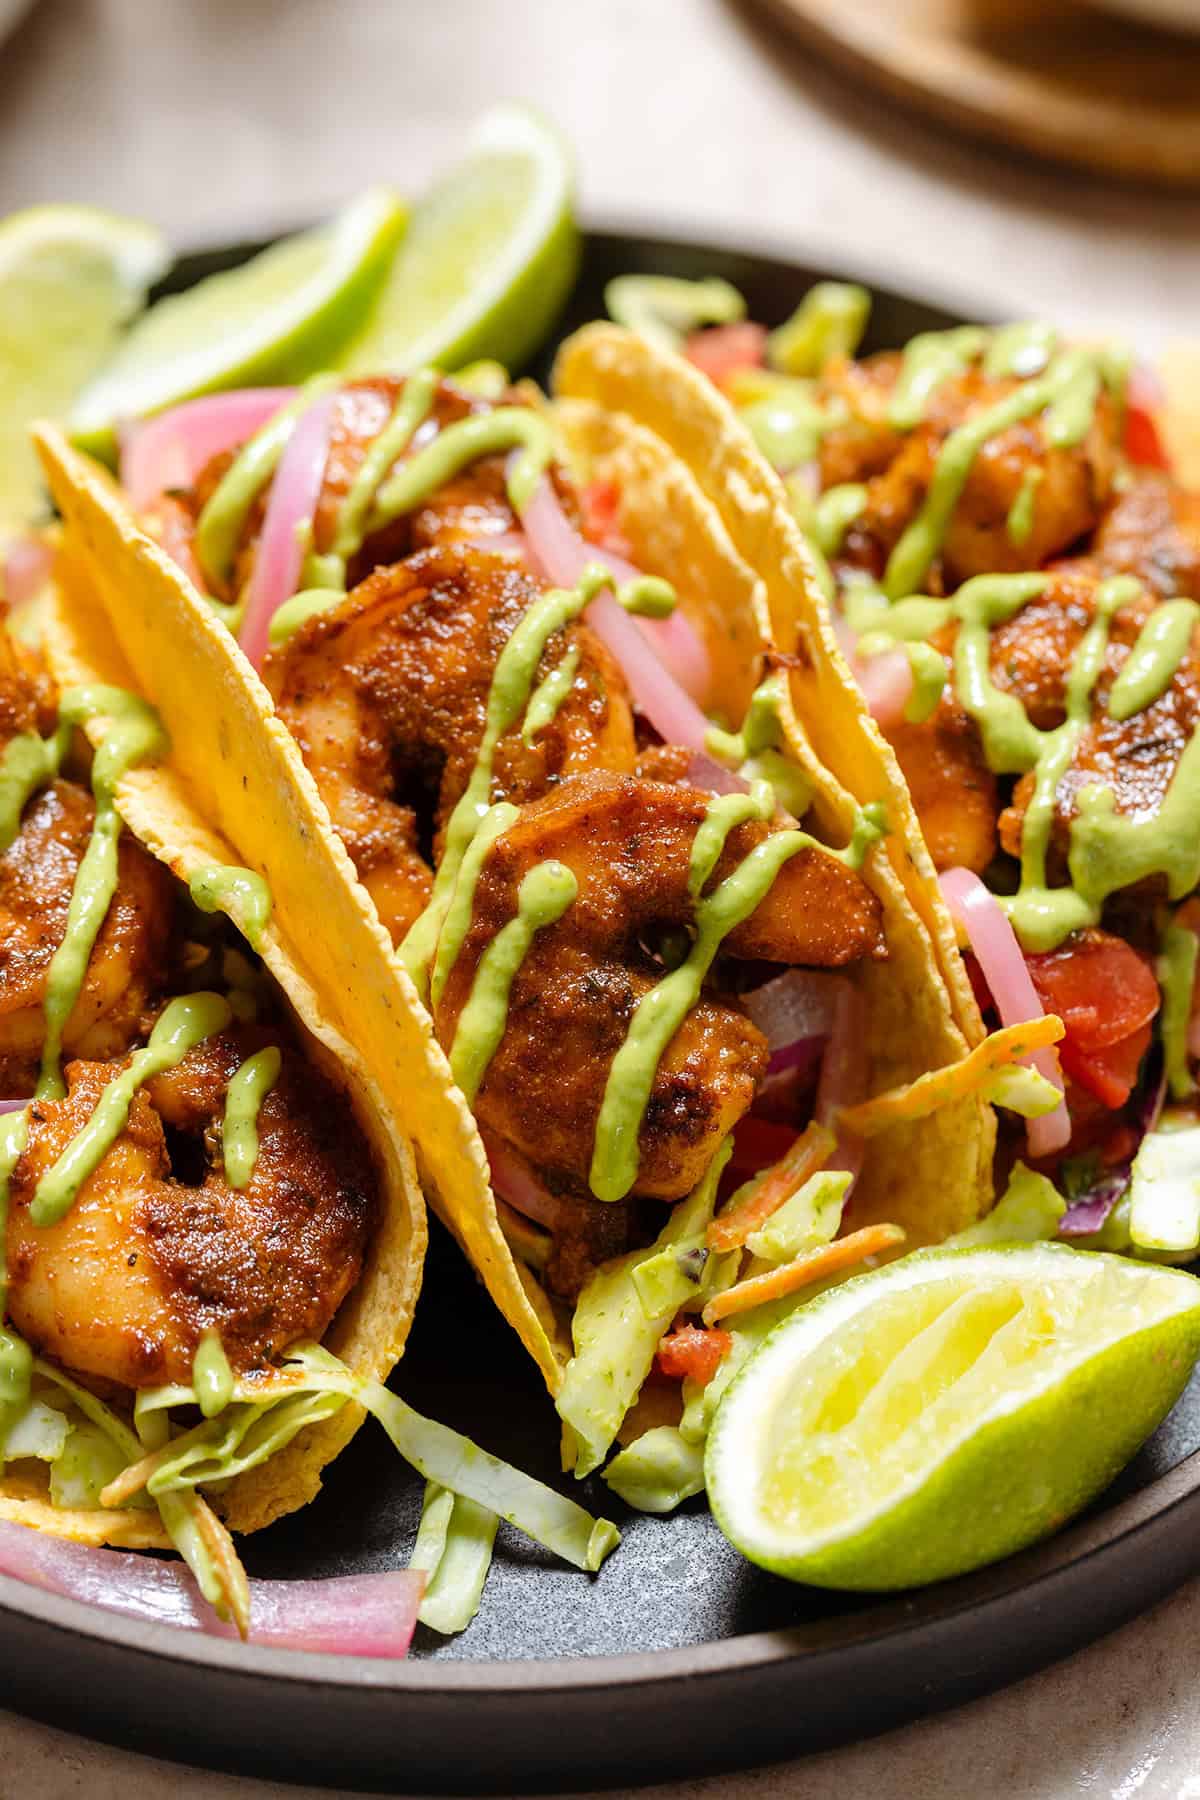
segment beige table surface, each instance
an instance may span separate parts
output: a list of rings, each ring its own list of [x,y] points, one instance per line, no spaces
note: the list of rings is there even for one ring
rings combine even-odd
[[[737,8],[712,0],[44,0],[0,57],[0,211],[45,198],[90,200],[154,217],[183,244],[222,240],[308,217],[374,179],[416,190],[439,159],[452,155],[464,122],[497,95],[527,96],[555,113],[579,146],[584,209],[595,220],[650,221],[717,236],[766,238],[798,253],[976,297],[991,310],[1046,311],[1083,328],[1121,328],[1150,349],[1196,331],[1200,289],[1200,204],[1095,185],[1030,164],[1012,164],[921,127],[820,74]],[[657,1793],[865,1800],[883,1797],[1132,1800],[1200,1800],[1200,1586],[1193,1586],[1111,1639],[1006,1693],[879,1740],[788,1768]],[[265,1800],[299,1791],[170,1768],[0,1715],[0,1800],[165,1800],[181,1791],[200,1800]]]

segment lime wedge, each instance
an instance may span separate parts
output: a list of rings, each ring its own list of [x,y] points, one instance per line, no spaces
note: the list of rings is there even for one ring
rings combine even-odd
[[[439,181],[415,209],[410,230],[371,320],[341,361],[352,373],[403,370],[431,363],[449,369],[480,359],[492,359],[512,368],[519,366],[545,337],[572,285],[578,264],[578,234],[572,212],[573,173],[569,152],[557,133],[533,112],[519,105],[503,105],[487,113],[472,135],[464,161]]]
[[[326,225],[280,242],[237,269],[211,276],[180,295],[162,299],[136,323],[113,358],[81,396],[70,420],[75,441],[100,454],[110,454],[115,426],[123,420],[148,416],[196,395],[219,389],[300,380],[332,361],[363,322],[386,277],[407,220],[406,207],[390,189],[374,188],[361,195]]]
[[[162,275],[170,260],[166,242],[152,226],[83,206],[46,205],[19,212],[0,223],[0,535],[37,519],[46,509],[44,487],[26,427],[34,418],[62,416],[111,351],[121,329],[143,304],[146,290]]]
[[[1200,1282],[1190,1275],[1054,1244],[923,1252],[862,1276],[801,1307],[774,1331],[736,1376],[718,1409],[705,1460],[711,1507],[725,1535],[749,1560],[789,1578],[825,1587],[883,1590],[921,1585],[972,1569],[1015,1551],[1056,1529],[1104,1488],[1173,1406],[1200,1351]]]

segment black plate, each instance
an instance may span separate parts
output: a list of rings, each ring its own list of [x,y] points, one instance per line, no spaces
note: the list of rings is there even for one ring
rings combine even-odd
[[[1056,1659],[1146,1608],[1200,1566],[1200,1380],[1093,1513],[1048,1544],[977,1575],[883,1603],[787,1585],[742,1562],[698,1503],[669,1520],[629,1515],[594,1477],[580,1497],[621,1522],[625,1542],[596,1579],[561,1568],[504,1527],[481,1613],[466,1633],[447,1642],[422,1629],[405,1664],[262,1650],[134,1623],[0,1577],[0,1649],[6,1704],[71,1729],[168,1757],[250,1773],[383,1791],[498,1792],[595,1788],[742,1767],[861,1736],[976,1695]],[[445,1236],[435,1226],[424,1295],[397,1384],[411,1402],[549,1481],[558,1483],[556,1418],[532,1366]],[[369,1421],[331,1471],[315,1504],[242,1545],[250,1574],[286,1578],[389,1569],[407,1558],[423,1490]],[[567,326],[598,314],[607,277],[627,269],[728,277],[747,294],[751,315],[775,323],[823,271],[764,256],[614,234],[592,234]],[[884,346],[956,321],[954,312],[876,287],[871,343]],[[251,245],[183,261],[172,286],[243,258]]]

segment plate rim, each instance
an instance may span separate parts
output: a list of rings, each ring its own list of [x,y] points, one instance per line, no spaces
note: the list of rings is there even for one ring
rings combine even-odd
[[[811,1625],[768,1629],[671,1649],[594,1656],[492,1659],[380,1658],[274,1648],[215,1637],[118,1613],[0,1574],[0,1614],[34,1618],[40,1623],[125,1650],[188,1663],[220,1673],[344,1688],[367,1686],[405,1692],[447,1688],[460,1695],[496,1695],[536,1686],[544,1693],[572,1694],[697,1679],[803,1660],[805,1656],[853,1650],[1005,1604],[1016,1591],[1031,1592],[1158,1524],[1200,1492],[1200,1448],[1111,1509],[1084,1517],[1051,1538],[968,1575],[920,1589],[900,1590],[863,1611]]]
[[[805,1665],[805,1660],[859,1655],[950,1628],[966,1614],[1000,1621],[1020,1595],[1035,1609],[1056,1583],[1143,1535],[1169,1529],[1171,1515],[1200,1497],[1200,1448],[1134,1492],[1075,1521],[1053,1537],[981,1570],[931,1587],[881,1596],[854,1613],[660,1650],[569,1656],[381,1659],[272,1648],[218,1638],[116,1613],[0,1574],[0,1620],[29,1623],[85,1642],[91,1655],[109,1649],[124,1657],[143,1656],[196,1674],[269,1684],[283,1703],[312,1689],[484,1701],[535,1689],[540,1697],[620,1696],[651,1684],[658,1691]],[[583,240],[633,243],[651,250],[762,261],[798,275],[824,269],[896,299],[963,317],[988,317],[990,309],[923,280],[906,289],[907,275],[874,271],[856,258],[848,270],[841,255],[818,245],[788,245],[778,233],[659,229],[651,218],[588,214],[582,219]],[[1146,1609],[1182,1576],[1144,1583],[1132,1605],[1108,1601],[1089,1610],[1093,1624],[1073,1637],[1068,1650]],[[258,236],[190,247],[173,265],[248,249],[273,240]],[[1012,1672],[990,1670],[970,1685],[975,1693],[1013,1678]],[[1046,1655],[1023,1663],[1019,1674],[1067,1652],[1053,1646]],[[1199,1533],[1188,1569],[1200,1566]],[[636,1758],[631,1752],[630,1783],[638,1782]],[[20,1710],[34,1712],[19,1696],[11,1702]],[[931,1696],[924,1711],[936,1710],[939,1701]]]

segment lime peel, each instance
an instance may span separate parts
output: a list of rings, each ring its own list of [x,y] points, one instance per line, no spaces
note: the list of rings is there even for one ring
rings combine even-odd
[[[924,1251],[831,1290],[783,1321],[739,1371],[718,1408],[706,1453],[706,1480],[714,1514],[726,1536],[749,1559],[788,1578],[828,1587],[875,1591],[916,1586],[965,1572],[1020,1549],[1059,1527],[1106,1486],[1174,1404],[1200,1351],[1200,1282],[1181,1272],[1050,1244]]]
[[[408,235],[368,322],[339,360],[350,374],[404,372],[429,364],[448,369],[484,359],[517,369],[545,337],[573,285],[579,258],[579,238],[573,215],[573,169],[569,150],[556,131],[531,108],[508,103],[488,111],[472,134],[463,161],[435,184],[415,209]]]

